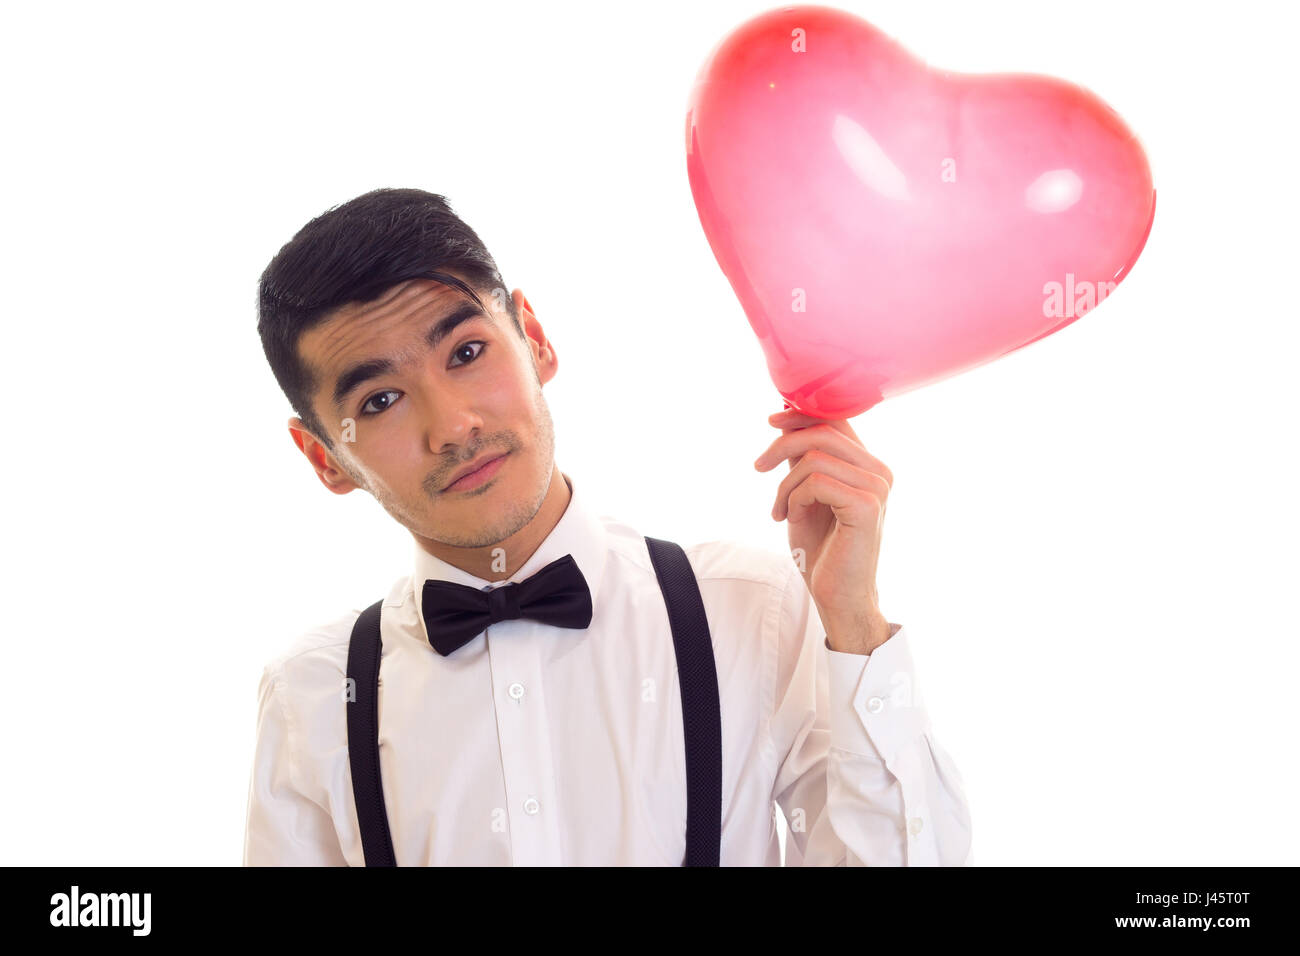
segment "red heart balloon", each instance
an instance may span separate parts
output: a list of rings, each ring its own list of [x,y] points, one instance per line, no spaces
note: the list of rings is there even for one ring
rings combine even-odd
[[[865,20],[831,7],[800,6],[771,11],[744,23],[720,42],[703,65],[691,94],[686,127],[688,177],[704,231],[764,350],[772,380],[789,405],[825,420],[853,417],[885,398],[991,361],[1071,324],[1111,293],[1141,252],[1154,219],[1155,193],[1145,152],[1118,114],[1095,95],[1062,79],[1028,74],[960,74],[930,68]]]

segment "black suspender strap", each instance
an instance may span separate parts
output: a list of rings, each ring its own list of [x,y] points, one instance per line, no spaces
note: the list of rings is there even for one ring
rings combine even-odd
[[[347,732],[351,777],[366,866],[397,866],[388,824],[380,772],[378,732],[378,683],[382,646],[380,628],[382,599],[364,610],[354,624],[348,652],[347,671],[351,693],[347,701]]]
[[[683,866],[719,866],[722,806],[722,750],[720,700],[711,636],[697,581],[683,549],[668,540],[645,538],[665,602],[674,643],[682,702],[687,790],[686,848]],[[381,782],[378,737],[378,680],[382,650],[379,601],[362,612],[353,626],[346,669],[352,691],[347,704],[347,731],[351,777],[366,866],[396,866]]]
[[[667,608],[675,649],[682,702],[687,792],[686,850],[683,866],[719,866],[722,804],[722,743],[719,693],[711,635],[697,581],[683,549],[673,542],[645,537]]]

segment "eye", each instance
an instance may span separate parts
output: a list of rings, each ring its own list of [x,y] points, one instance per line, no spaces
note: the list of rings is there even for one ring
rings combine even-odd
[[[469,350],[470,354],[467,360],[459,363],[453,362],[450,367],[458,367],[462,365],[470,364],[478,359],[488,343],[476,340],[462,344],[452,353],[453,358]],[[394,401],[389,401],[381,407],[373,408],[372,403],[386,395],[401,393],[392,389],[379,392],[369,398],[361,407],[360,415],[369,417],[379,414],[391,407]],[[476,351],[471,346],[480,346]]]
[[[360,414],[364,416],[370,416],[378,414],[391,406],[392,402],[385,404],[382,408],[372,411],[367,410],[375,400],[390,394],[401,394],[394,390],[390,389],[377,393],[369,398],[361,407]]]
[[[472,346],[477,345],[482,347],[473,353],[467,361],[459,364],[468,364],[474,362],[486,347],[487,343],[482,341],[465,342],[452,353],[453,357],[459,355]]]

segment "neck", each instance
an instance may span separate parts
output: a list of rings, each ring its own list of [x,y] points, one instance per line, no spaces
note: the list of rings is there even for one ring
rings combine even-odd
[[[507,578],[526,562],[551,532],[567,509],[571,496],[571,488],[556,464],[553,469],[547,492],[537,513],[527,524],[508,537],[491,545],[478,548],[460,548],[416,535],[417,543],[428,553],[453,566],[484,580],[497,581]],[[504,569],[493,567],[500,548],[507,556]]]

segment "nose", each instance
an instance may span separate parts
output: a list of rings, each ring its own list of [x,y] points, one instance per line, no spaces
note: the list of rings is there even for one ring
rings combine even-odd
[[[423,400],[419,403],[429,449],[438,455],[455,454],[471,444],[483,426],[483,419],[476,410],[471,396],[465,394],[454,386],[433,384],[427,389]]]

